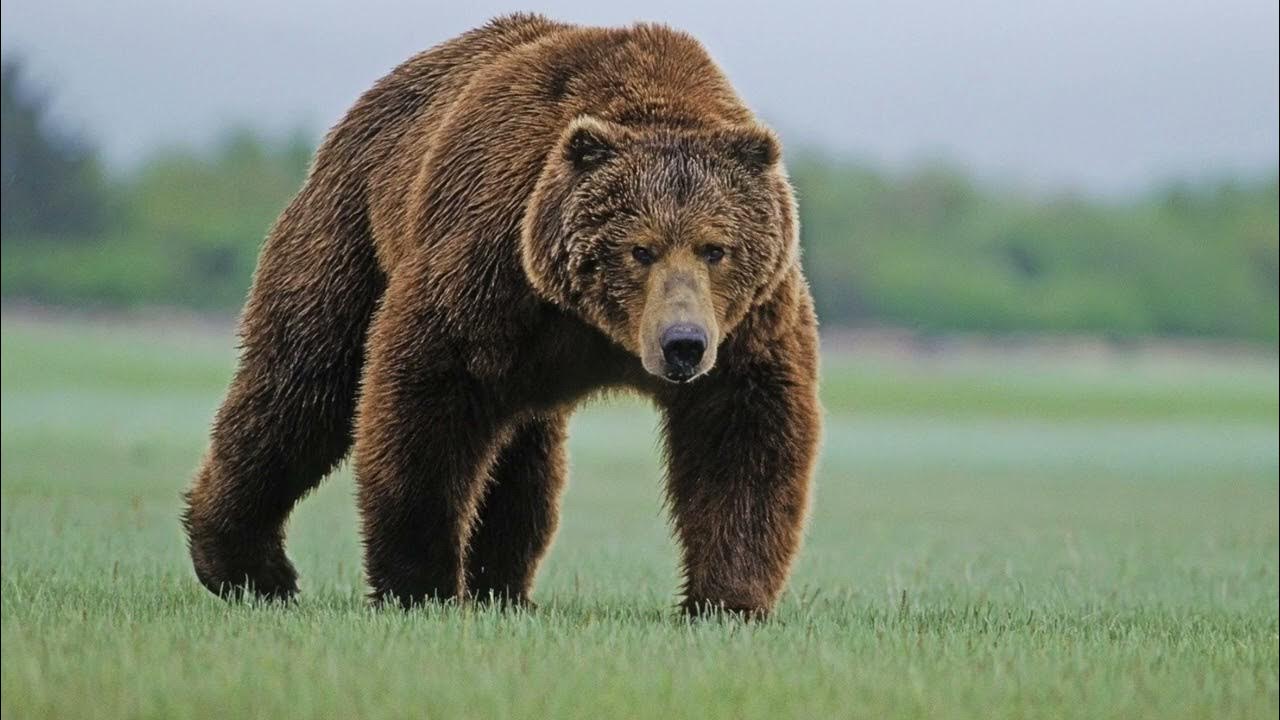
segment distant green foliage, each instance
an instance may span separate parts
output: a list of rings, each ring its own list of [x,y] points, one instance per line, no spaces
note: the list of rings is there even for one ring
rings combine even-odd
[[[1109,201],[1070,196],[1029,197],[978,185],[958,170],[928,165],[902,174],[889,174],[855,164],[803,154],[790,165],[800,198],[805,262],[824,324],[891,324],[931,332],[1084,332],[1116,336],[1183,335],[1277,341],[1278,229],[1277,178],[1173,186],[1137,198]],[[15,65],[5,64],[3,296],[55,304],[121,307],[156,304],[231,312],[242,302],[264,234],[304,179],[313,143],[305,136],[271,140],[241,129],[208,152],[175,149],[159,152],[125,178],[103,179],[91,151],[43,130],[42,103],[24,98]]]
[[[0,224],[5,244],[15,240],[42,238],[72,239],[101,231],[108,215],[107,187],[94,153],[85,140],[58,128],[48,118],[46,97],[27,79],[21,61],[6,57],[0,66],[0,167]]]
[[[793,177],[800,195],[806,265],[822,319],[829,324],[889,323],[931,331],[963,330],[993,332],[1050,331],[1137,335],[1192,335],[1275,340],[1277,336],[1277,179],[1172,187],[1131,200],[1110,202],[1075,197],[1027,198],[980,188],[957,171],[927,167],[900,177],[881,174],[856,166],[823,162],[809,156],[794,164]]]
[[[239,306],[249,285],[262,238],[305,176],[313,146],[311,139],[300,135],[283,141],[269,141],[246,130],[231,132],[213,149],[205,154],[181,148],[158,152],[134,173],[116,182],[116,191],[124,200],[111,229],[87,243],[36,242],[4,242],[3,296],[54,304],[130,307],[144,305],[182,306],[203,310],[233,310]]]

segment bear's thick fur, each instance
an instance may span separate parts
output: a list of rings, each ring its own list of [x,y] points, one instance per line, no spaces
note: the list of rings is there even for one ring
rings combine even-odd
[[[284,551],[283,527],[291,508],[354,448],[367,577],[374,599],[404,604],[469,597],[526,603],[535,571],[556,529],[558,497],[565,480],[565,420],[578,401],[602,389],[629,388],[647,394],[663,412],[669,505],[683,553],[684,608],[693,613],[715,608],[762,615],[777,601],[800,542],[819,436],[816,319],[798,258],[795,206],[773,133],[759,125],[696,40],[664,26],[588,29],[521,14],[497,20],[408,60],[366,92],[320,147],[306,183],[269,233],[242,318],[240,366],[214,424],[211,447],[188,494],[184,518],[196,574],[215,593],[288,597],[297,591],[296,574]]]

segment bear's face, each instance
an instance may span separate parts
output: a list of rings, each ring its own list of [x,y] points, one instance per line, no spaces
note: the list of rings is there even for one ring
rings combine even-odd
[[[640,358],[647,372],[677,383],[694,379],[714,366],[718,346],[779,280],[796,254],[797,226],[791,189],[780,166],[778,143],[770,131],[755,125],[714,130],[634,129],[588,117],[573,120],[550,155],[525,213],[521,258],[531,285],[540,296],[580,316]]]

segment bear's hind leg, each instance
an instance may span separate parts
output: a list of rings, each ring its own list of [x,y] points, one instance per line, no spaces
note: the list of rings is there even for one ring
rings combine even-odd
[[[490,467],[509,436],[509,419],[490,380],[477,378],[464,364],[468,354],[452,336],[451,309],[424,295],[426,267],[415,264],[395,270],[369,334],[369,350],[357,416],[355,468],[367,577],[374,602],[411,607],[427,601],[461,600],[466,594],[465,549]]]
[[[285,598],[296,593],[296,573],[284,550],[284,524],[295,502],[314,487],[346,454],[352,442],[352,423],[368,325],[384,282],[363,222],[334,222],[337,232],[319,232],[301,217],[309,200],[301,195],[284,215],[267,241],[241,322],[242,349],[238,369],[215,420],[209,450],[187,495],[183,520],[197,577],[208,589],[222,596],[240,597],[247,589],[262,597]]]
[[[534,417],[519,425],[498,455],[490,471],[490,482],[481,506],[477,526],[472,531],[467,551],[468,592],[476,600],[527,605],[537,565],[552,541],[558,521],[558,501],[567,475],[564,450],[566,418],[560,414],[548,417]]]

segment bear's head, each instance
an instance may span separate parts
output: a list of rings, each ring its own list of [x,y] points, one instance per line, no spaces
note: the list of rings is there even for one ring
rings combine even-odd
[[[778,283],[796,258],[798,229],[792,192],[780,162],[779,144],[769,129],[754,125],[710,129],[632,128],[585,115],[572,120],[549,155],[525,213],[521,248],[523,267],[536,294],[589,322],[639,358],[648,372],[674,382],[689,381],[712,369],[719,346]]]

